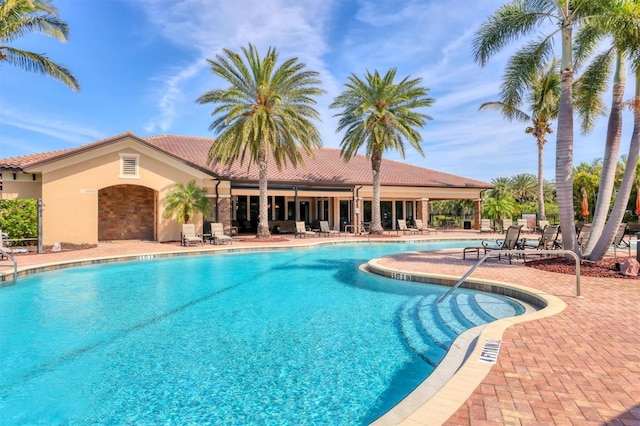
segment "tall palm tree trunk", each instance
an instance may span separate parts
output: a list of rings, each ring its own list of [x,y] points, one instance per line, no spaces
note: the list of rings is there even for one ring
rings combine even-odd
[[[573,118],[572,95],[573,72],[572,47],[572,26],[565,22],[562,28],[561,90],[558,114],[558,127],[556,147],[556,186],[563,245],[564,249],[571,250],[578,254],[574,217],[573,188]],[[565,7],[568,7],[568,0]]]
[[[259,176],[259,217],[257,231],[257,238],[270,238],[271,234],[270,234],[268,222],[268,194],[267,189],[268,185],[267,176],[267,158],[265,149],[261,146],[258,158]]]
[[[373,234],[383,234],[383,229],[381,223],[380,198],[380,194],[381,178],[380,174],[381,154],[373,154],[371,158],[373,177],[373,191],[372,214],[372,222],[370,228],[370,232]]]
[[[599,238],[610,239],[609,244],[613,239],[617,230],[617,226],[611,235],[602,235],[602,231],[608,216],[610,206],[615,182],[616,172],[621,142],[622,124],[622,111],[624,103],[623,99],[626,81],[626,77],[624,53],[618,53],[615,73],[613,90],[612,105],[609,117],[603,163],[603,167],[590,236],[584,252],[588,255],[592,251]]]
[[[538,153],[538,183],[537,187],[538,207],[538,220],[546,220],[546,216],[544,198],[544,190],[543,167],[544,160],[543,157],[543,149],[545,142],[544,136],[537,137]]]
[[[636,80],[635,101],[633,110],[634,118],[634,127],[630,143],[627,164],[615,203],[610,216],[602,233],[601,239],[599,238],[589,256],[590,260],[599,260],[603,258],[612,243],[619,226],[622,221],[634,183],[636,167],[638,161],[640,148],[640,69],[636,73]]]

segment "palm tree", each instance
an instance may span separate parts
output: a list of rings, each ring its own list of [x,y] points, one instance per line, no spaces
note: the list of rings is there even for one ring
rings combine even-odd
[[[482,210],[484,218],[485,217],[493,219],[498,222],[503,218],[511,218],[518,212],[518,203],[510,196],[503,196],[498,198],[489,197],[483,201]]]
[[[635,166],[630,169],[627,178],[619,188],[614,206],[611,211],[611,202],[618,174],[618,160],[622,134],[622,111],[624,107],[624,93],[626,82],[626,64],[628,55],[634,60],[634,68],[638,66],[638,55],[640,51],[640,7],[636,1],[623,0],[619,2],[617,13],[618,25],[612,26],[603,26],[598,22],[587,22],[581,29],[576,39],[576,57],[579,62],[590,56],[592,47],[609,37],[612,41],[611,45],[597,55],[585,72],[587,92],[592,92],[592,96],[599,98],[607,87],[606,80],[613,73],[613,85],[611,107],[608,124],[601,180],[597,197],[590,236],[584,251],[590,260],[599,260],[605,255],[621,223],[633,185]],[[629,156],[634,155],[631,151],[633,144],[630,144]]]
[[[533,125],[526,128],[525,133],[533,135],[536,140],[538,148],[538,172],[537,181],[538,215],[541,220],[546,220],[543,189],[544,185],[543,170],[543,151],[546,140],[546,135],[552,133],[551,126],[551,120],[556,118],[558,114],[558,105],[560,93],[560,80],[555,57],[545,68],[542,72],[536,71],[533,76],[531,81],[527,83],[528,94],[527,99],[529,114],[521,109],[519,104],[518,106],[511,103],[520,96],[509,96],[509,90],[503,92],[503,100],[499,101],[486,102],[480,105],[479,110],[490,109],[500,112],[510,121],[514,119],[523,122],[529,122]],[[503,85],[507,88],[515,88],[513,83],[507,82]],[[506,77],[509,78],[513,74],[507,73]]]
[[[511,80],[515,86],[513,104],[518,105],[521,94],[517,88],[526,86],[526,81],[531,81],[536,71],[542,69],[544,64],[553,58],[553,37],[559,35],[561,47],[560,76],[560,95],[558,111],[558,127],[556,145],[556,185],[564,248],[578,252],[573,221],[573,188],[572,184],[573,162],[573,96],[572,87],[574,78],[573,49],[573,28],[587,21],[598,22],[601,28],[609,28],[617,23],[612,18],[618,4],[618,0],[512,0],[495,11],[479,30],[473,46],[475,59],[481,66],[485,66],[490,57],[520,36],[539,34],[540,29],[550,28],[550,32],[527,43],[511,58],[508,72],[513,76]]]
[[[171,218],[175,213],[178,221],[187,224],[197,211],[207,215],[209,212],[209,199],[205,190],[197,186],[195,181],[190,181],[188,184],[176,183],[171,191],[167,196],[164,206],[165,210],[163,216],[166,219]]]
[[[335,115],[340,117],[337,131],[347,130],[341,142],[341,155],[345,161],[351,159],[364,144],[366,148],[366,156],[371,160],[373,177],[373,193],[371,233],[378,234],[383,232],[380,215],[380,190],[381,180],[380,169],[384,151],[392,149],[397,150],[404,159],[404,142],[405,138],[422,156],[424,154],[420,145],[422,138],[416,128],[423,128],[426,120],[431,119],[428,115],[416,112],[416,108],[429,107],[435,101],[427,96],[429,89],[419,86],[421,79],[410,79],[406,77],[395,84],[396,69],[390,69],[383,77],[376,71],[372,73],[366,72],[364,80],[353,74],[349,77],[344,90],[329,107],[334,108],[342,108],[342,112]]]
[[[500,177],[496,178],[493,178],[491,183],[495,186],[486,193],[489,198],[500,198],[504,196],[511,196],[511,179],[506,177]]]
[[[44,55],[22,50],[17,48],[1,44],[10,42],[29,33],[39,32],[66,43],[69,31],[67,23],[59,19],[57,15],[57,9],[47,0],[0,0],[0,64],[4,61],[30,72],[35,72],[47,75],[60,81],[75,91],[79,90],[79,85],[76,79],[68,69],[50,60]]]
[[[272,157],[279,170],[289,162],[295,167],[304,162],[298,146],[308,154],[312,154],[311,148],[322,146],[319,132],[310,119],[319,119],[319,115],[312,105],[316,104],[314,97],[323,93],[317,72],[305,70],[305,64],[299,62],[297,58],[291,58],[278,65],[278,54],[274,48],[270,48],[262,59],[256,48],[250,44],[248,48],[242,48],[242,56],[227,49],[223,49],[224,55],[216,55],[216,60],[207,60],[213,73],[230,84],[228,88],[209,91],[197,99],[199,104],[212,103],[218,104],[212,113],[216,117],[209,129],[221,132],[209,152],[209,164],[218,162],[230,165],[239,159],[241,166],[246,158],[250,164],[257,164],[259,171],[259,219],[257,238],[267,238],[271,236],[268,223],[267,170],[268,158]]]
[[[511,193],[515,200],[520,204],[522,204],[533,201],[536,197],[536,188],[540,189],[535,175],[527,173],[521,173],[523,174],[514,175],[510,181]]]

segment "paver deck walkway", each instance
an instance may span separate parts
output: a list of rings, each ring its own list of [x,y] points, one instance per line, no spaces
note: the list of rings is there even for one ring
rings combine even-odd
[[[445,424],[453,425],[640,425],[640,280],[590,278],[582,276],[581,283],[583,299],[576,298],[575,276],[546,272],[527,267],[520,262],[509,263],[492,260],[474,271],[473,277],[516,283],[557,296],[567,304],[566,309],[557,315],[532,322],[525,322],[508,328],[504,334],[498,362],[468,400]],[[393,256],[379,261],[396,269],[460,276],[472,266],[476,259],[463,261],[459,250]]]
[[[606,279],[582,277],[582,299],[576,299],[575,277],[534,270],[517,261],[512,266],[505,262],[491,261],[474,272],[475,277],[514,283],[541,290],[561,298],[568,305],[563,312],[554,316],[513,326],[504,333],[498,361],[462,407],[447,421],[446,425],[640,425],[640,280]],[[213,247],[183,248],[176,244],[161,244],[149,242],[100,243],[97,248],[75,251],[18,257],[19,268],[82,259],[176,251],[207,250]],[[467,271],[476,259],[462,261],[462,253],[458,250],[406,254],[384,258],[380,262],[409,271],[437,273],[459,277]],[[327,239],[292,239],[279,245],[307,244]],[[439,233],[436,238],[478,236],[477,233]],[[235,242],[233,248],[255,246],[250,242]],[[0,264],[0,272],[8,270],[7,262]],[[431,424],[428,418],[411,424]]]

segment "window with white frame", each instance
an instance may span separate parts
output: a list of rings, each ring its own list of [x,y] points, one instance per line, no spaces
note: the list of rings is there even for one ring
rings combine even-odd
[[[139,179],[139,154],[130,154],[120,153],[120,178]]]

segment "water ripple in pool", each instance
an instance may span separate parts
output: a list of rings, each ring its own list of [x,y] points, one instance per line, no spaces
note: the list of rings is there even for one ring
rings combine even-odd
[[[371,257],[428,247],[386,244],[335,246],[309,250],[191,257],[71,269],[32,276],[11,287],[0,289],[0,327],[11,332],[0,335],[0,347],[4,361],[0,368],[0,423],[82,424],[91,423],[182,424],[186,423],[243,424],[325,424],[330,423],[367,424],[393,406],[432,371],[432,360],[406,342],[418,336],[427,345],[426,300],[443,292],[440,287],[388,280],[358,272],[358,265]],[[413,335],[399,331],[398,311],[409,302],[409,317]],[[478,305],[497,305],[498,297],[484,294]]]

